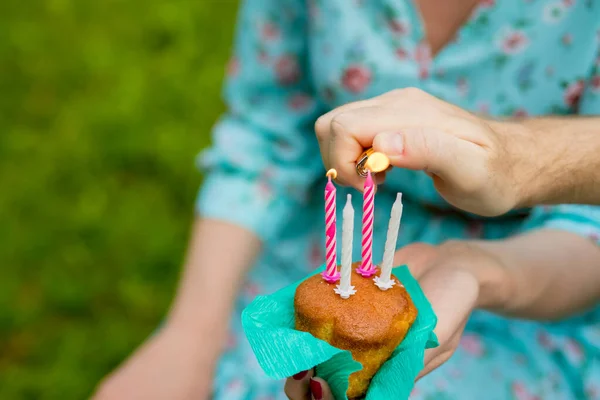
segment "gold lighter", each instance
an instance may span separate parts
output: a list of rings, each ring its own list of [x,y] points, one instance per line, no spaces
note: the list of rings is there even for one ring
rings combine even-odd
[[[358,175],[362,177],[366,177],[369,170],[372,174],[384,171],[389,167],[390,163],[389,158],[385,154],[378,152],[374,151],[373,148],[369,148],[361,154],[357,161],[356,167],[356,171]]]

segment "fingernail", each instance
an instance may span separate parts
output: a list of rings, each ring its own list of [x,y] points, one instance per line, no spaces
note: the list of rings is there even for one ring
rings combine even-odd
[[[401,155],[404,150],[404,140],[402,134],[398,133],[393,133],[383,133],[377,136],[377,140],[379,145],[379,150],[388,155],[394,156],[395,155]]]
[[[306,376],[308,372],[308,370],[304,371],[302,371],[294,375],[293,374],[293,379],[296,380],[300,380]]]
[[[314,399],[317,400],[322,400],[323,398],[323,393],[321,383],[311,378],[310,381],[310,387],[311,393]]]

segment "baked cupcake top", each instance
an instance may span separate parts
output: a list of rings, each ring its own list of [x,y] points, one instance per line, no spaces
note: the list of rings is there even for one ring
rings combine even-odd
[[[307,279],[299,285],[296,291],[294,302],[297,320],[299,318],[306,324],[316,326],[333,324],[333,333],[337,340],[359,343],[364,346],[375,345],[385,342],[401,333],[405,334],[408,327],[416,318],[417,311],[406,289],[393,277],[397,284],[385,291],[380,290],[374,283],[372,278],[365,278],[353,271],[360,263],[354,263],[352,271],[352,284],[358,292],[347,299],[343,299],[334,292],[335,285],[325,282],[319,274],[313,276]]]

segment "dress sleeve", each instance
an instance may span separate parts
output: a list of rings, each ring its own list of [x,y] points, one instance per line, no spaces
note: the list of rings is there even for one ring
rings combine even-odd
[[[535,207],[523,226],[523,231],[528,231],[542,229],[552,229],[568,231],[588,239],[600,245],[600,206],[574,205],[558,205],[556,206],[539,206]]]
[[[197,212],[205,217],[229,221],[251,230],[264,240],[275,236],[290,215],[309,200],[308,192],[323,168],[313,126],[321,111],[314,94],[307,66],[307,23],[304,2],[300,0],[245,0],[242,5],[238,19],[234,54],[229,64],[224,94],[228,111],[213,128],[213,146],[199,155],[198,164],[206,176],[197,200]]]
[[[524,226],[524,230],[529,230],[547,228],[563,230],[569,231],[580,235],[600,244],[600,206],[574,205],[558,205],[556,206],[539,206],[534,208]],[[579,104],[579,115],[600,115],[600,70],[595,66],[592,71],[591,75],[585,84]]]

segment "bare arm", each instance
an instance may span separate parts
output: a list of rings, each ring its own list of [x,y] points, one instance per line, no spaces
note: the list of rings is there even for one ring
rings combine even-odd
[[[495,241],[450,241],[438,246],[420,244],[408,245],[395,255],[407,263],[412,272],[416,273],[422,288],[438,317],[438,324],[435,330],[441,346],[426,351],[424,368],[420,376],[425,375],[446,361],[456,349],[462,335],[466,320],[475,308],[486,309],[499,314],[526,319],[551,321],[570,317],[588,310],[600,301],[600,247],[591,241],[570,232],[559,230],[542,229],[506,239]]]
[[[502,287],[495,285],[481,285],[480,300],[485,308],[515,317],[531,319],[552,320],[567,317],[584,311],[600,301],[600,247],[591,241],[569,232],[554,230],[541,230],[499,241],[477,241],[477,245],[488,251],[500,262],[506,272],[504,281],[482,277],[478,281],[500,283]],[[496,298],[498,292],[506,294],[499,304],[488,303],[485,299]]]
[[[182,399],[194,398],[203,399],[210,398],[212,370],[225,342],[227,325],[237,288],[241,285],[245,271],[254,261],[261,247],[259,239],[252,233],[236,225],[215,220],[198,218],[195,222],[183,274],[176,298],[166,323],[128,358],[120,367],[100,384],[93,398],[100,400],[120,398],[159,398]]]
[[[577,203],[600,204],[600,117],[545,117],[520,120],[493,120],[482,118],[414,88],[406,88],[392,91],[371,99],[344,105],[320,117],[315,126],[326,168],[337,168],[338,181],[361,189],[362,181],[354,169],[354,162],[367,146],[388,155],[392,165],[401,168],[426,171],[432,178],[435,187],[442,197],[456,207],[479,215],[494,216],[503,214],[514,208],[542,204]]]
[[[206,346],[201,342],[221,343],[225,335],[228,321],[237,291],[241,285],[246,271],[254,262],[261,248],[260,240],[253,233],[239,226],[226,222],[215,220],[198,218],[195,222],[182,277],[174,304],[168,318],[167,329],[172,327],[178,330],[188,332],[199,338],[198,344],[206,353],[203,358],[204,362],[213,364],[221,350],[220,346]]]
[[[304,206],[306,195],[315,179],[322,171],[315,154],[318,149],[311,126],[320,112],[321,103],[315,99],[310,74],[304,71],[308,65],[307,10],[302,0],[248,0],[242,2],[238,18],[235,47],[224,90],[225,102],[229,111],[213,128],[213,144],[199,160],[205,173],[202,190],[196,204],[196,210],[208,219],[198,219],[195,224],[181,283],[166,324],[159,333],[149,338],[102,386],[104,392],[118,394],[99,398],[131,398],[206,399],[213,388],[211,377],[213,367],[224,342],[235,296],[248,267],[254,263],[263,242],[275,238],[297,208]],[[297,99],[303,100],[300,107],[294,106]]]
[[[571,316],[590,308],[600,300],[600,247],[581,237],[568,232],[555,230],[540,230],[500,241],[450,241],[438,246],[416,243],[404,247],[396,253],[396,262],[407,264],[412,272],[419,280],[421,286],[437,315],[438,321],[435,331],[441,346],[425,351],[424,368],[419,377],[426,375],[449,359],[459,344],[466,321],[475,307],[484,308],[500,314],[529,319],[544,320],[555,320]],[[290,377],[286,384],[286,392],[294,399],[304,398],[313,370],[299,380]],[[319,380],[327,399],[330,391],[325,381]]]
[[[519,206],[532,206],[538,204],[557,204],[564,203],[587,204],[600,204],[600,117],[548,117],[528,119],[520,122],[492,122],[491,127],[504,139],[512,162],[516,165],[514,178],[521,190]]]

